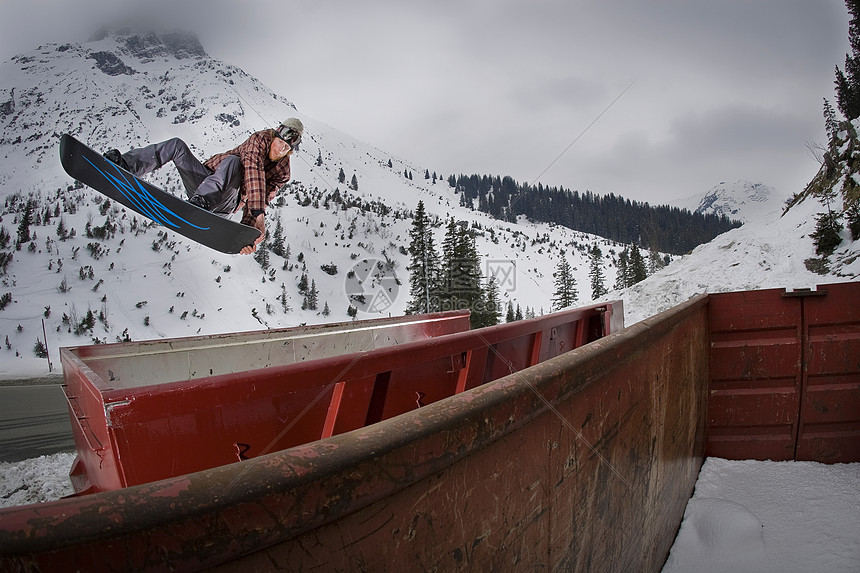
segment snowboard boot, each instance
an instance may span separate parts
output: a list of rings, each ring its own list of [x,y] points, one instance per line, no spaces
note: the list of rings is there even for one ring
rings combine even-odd
[[[112,149],[102,155],[113,163],[129,172],[130,170],[129,166],[123,158],[121,153],[116,149]]]
[[[205,210],[211,210],[211,207],[205,196],[197,194],[195,194],[188,199],[187,202]]]

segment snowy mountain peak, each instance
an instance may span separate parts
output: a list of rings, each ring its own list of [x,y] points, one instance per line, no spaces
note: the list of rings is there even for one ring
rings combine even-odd
[[[206,58],[208,55],[196,35],[190,32],[184,31],[161,33],[135,31],[131,26],[122,26],[117,28],[105,27],[99,30],[90,38],[90,42],[98,42],[110,37],[114,38],[129,54],[142,61],[151,61],[157,58],[172,57],[181,60],[191,58]]]
[[[677,202],[677,206],[685,208],[697,213],[710,214],[727,217],[744,223],[761,220],[765,215],[777,210],[781,210],[787,197],[780,195],[774,188],[761,183],[754,183],[744,180],[740,180],[733,182],[722,182],[714,186],[702,196],[696,196]]]
[[[25,193],[44,188],[46,181],[66,180],[55,158],[59,133],[68,132],[97,149],[118,148],[123,149],[174,136],[182,137],[204,156],[229,148],[249,134],[295,113],[294,105],[239,69],[209,57],[196,37],[187,32],[157,33],[134,33],[128,28],[100,31],[87,42],[61,45],[49,44],[0,64],[0,161],[0,184],[13,185]],[[34,161],[41,170],[35,179],[32,170]]]

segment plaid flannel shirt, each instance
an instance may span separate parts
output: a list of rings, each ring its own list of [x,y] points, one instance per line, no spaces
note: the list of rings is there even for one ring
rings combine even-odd
[[[251,213],[264,211],[269,202],[274,198],[278,190],[290,180],[290,161],[288,156],[276,162],[271,161],[268,154],[274,135],[274,130],[268,129],[253,134],[244,142],[233,150],[213,156],[205,164],[208,168],[214,170],[223,159],[230,155],[238,156],[241,160],[244,168],[244,174],[242,184],[239,191],[239,199],[240,205],[244,200],[244,210],[242,222],[250,225],[254,218]]]

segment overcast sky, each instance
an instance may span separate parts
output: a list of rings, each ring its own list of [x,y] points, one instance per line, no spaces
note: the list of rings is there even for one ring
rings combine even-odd
[[[848,17],[843,0],[441,0],[419,2],[404,0],[213,0],[207,1],[115,0],[1,0],[0,57],[3,61],[44,44],[86,40],[99,26],[146,12],[161,24],[194,30],[211,56],[240,67],[295,103],[300,111],[375,146],[446,176],[453,173],[508,174],[519,180],[620,195],[653,204],[703,193],[718,183],[742,179],[768,184],[787,194],[801,190],[819,168],[807,146],[825,143],[822,113],[823,97],[834,103],[834,67],[845,65]]]

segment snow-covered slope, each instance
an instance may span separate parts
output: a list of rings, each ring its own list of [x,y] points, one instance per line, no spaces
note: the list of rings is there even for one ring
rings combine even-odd
[[[703,213],[721,214],[744,223],[741,227],[729,231],[698,247],[689,255],[677,259],[645,280],[627,289],[609,293],[608,297],[622,297],[625,302],[626,324],[631,324],[667,309],[697,294],[768,288],[812,288],[820,284],[858,280],[860,276],[860,244],[852,239],[846,229],[842,233],[843,245],[831,256],[830,272],[824,276],[808,270],[806,261],[817,256],[810,234],[815,230],[815,215],[825,210],[823,206],[811,198],[801,201],[784,213],[788,196],[762,184],[740,180],[733,183],[719,183],[700,197],[677,201],[675,206]]]
[[[627,289],[609,293],[608,298],[621,297],[624,301],[626,324],[631,324],[660,312],[688,299],[696,294],[768,288],[810,288],[823,283],[857,281],[860,276],[860,241],[852,241],[847,231],[843,231],[843,243],[832,257],[831,274],[819,275],[807,269],[805,261],[815,256],[814,245],[809,235],[815,228],[814,216],[824,208],[811,198],[796,205],[783,216],[783,201],[769,201],[770,211],[764,211],[757,204],[748,212],[742,206],[737,212],[749,222],[717,237],[709,243],[699,246],[689,255],[678,259],[641,282]]]

